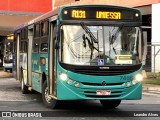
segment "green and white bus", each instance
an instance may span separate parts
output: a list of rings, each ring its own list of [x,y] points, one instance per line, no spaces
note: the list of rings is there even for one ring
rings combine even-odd
[[[142,20],[140,11],[136,9],[117,6],[103,5],[74,5],[72,6],[61,6],[35,19],[21,25],[16,28],[14,35],[14,42],[15,48],[14,53],[14,72],[17,80],[21,82],[22,93],[27,93],[32,90],[37,91],[42,94],[43,103],[48,107],[55,108],[60,101],[65,100],[99,100],[102,105],[107,108],[116,108],[121,102],[121,100],[136,100],[141,99],[142,95],[142,64],[145,45],[142,36],[142,32],[141,28]]]
[[[7,35],[4,41],[4,48],[3,55],[4,53],[3,62],[3,68],[6,73],[8,70],[12,73],[13,65],[13,57],[12,53],[13,47],[13,43],[14,37],[12,33],[11,35]]]

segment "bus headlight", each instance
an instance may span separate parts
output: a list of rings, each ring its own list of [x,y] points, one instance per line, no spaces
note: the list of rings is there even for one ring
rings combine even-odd
[[[140,82],[144,79],[143,78],[142,74],[137,74],[135,77],[135,81],[136,79],[139,83]]]
[[[143,78],[142,74],[137,74],[135,77],[135,78],[132,82],[133,85],[137,84],[138,82],[142,82]]]
[[[68,78],[67,74],[63,73],[60,73],[59,75],[61,80],[64,81],[66,81]]]

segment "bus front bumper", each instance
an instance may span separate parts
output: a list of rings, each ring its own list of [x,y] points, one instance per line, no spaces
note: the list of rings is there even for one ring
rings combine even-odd
[[[142,83],[138,83],[135,85],[129,86],[131,87],[126,87],[125,85],[117,86],[88,86],[86,85],[82,87],[77,87],[69,85],[60,81],[58,82],[57,91],[57,99],[60,100],[136,100],[141,99],[142,95]],[[96,91],[98,90],[107,90],[111,91],[111,94],[109,95],[97,95]]]

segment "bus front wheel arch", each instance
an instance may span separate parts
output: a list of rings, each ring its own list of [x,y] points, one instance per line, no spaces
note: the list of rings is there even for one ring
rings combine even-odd
[[[55,99],[51,99],[53,98],[49,97],[48,90],[47,81],[45,80],[43,84],[42,91],[42,100],[45,106],[49,108],[56,108],[57,106],[57,102],[59,102]]]
[[[111,109],[115,108],[119,106],[121,102],[121,100],[100,100],[100,102],[103,106],[104,107],[110,109]]]

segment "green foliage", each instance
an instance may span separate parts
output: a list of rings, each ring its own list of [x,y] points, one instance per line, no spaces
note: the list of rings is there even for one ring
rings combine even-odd
[[[153,78],[155,79],[160,78],[160,73],[149,72],[145,73],[147,74],[147,78],[150,78],[148,79]]]

